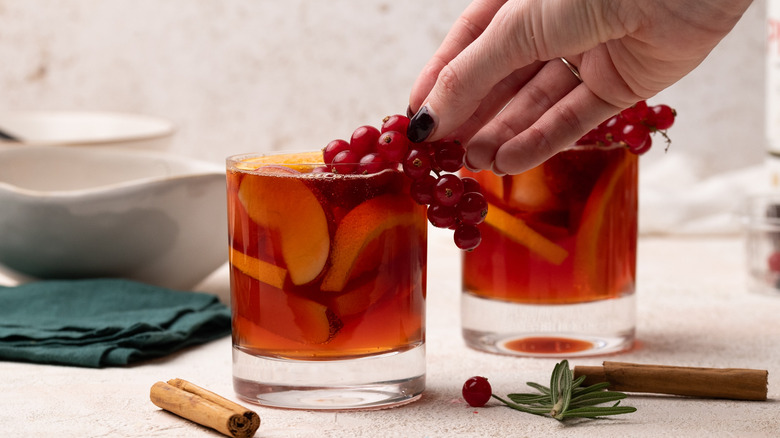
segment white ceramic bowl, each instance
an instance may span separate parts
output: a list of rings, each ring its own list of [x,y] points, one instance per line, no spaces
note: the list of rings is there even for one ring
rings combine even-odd
[[[218,165],[156,152],[82,147],[25,146],[0,150],[0,263],[14,273],[33,278],[68,278],[121,277],[177,289],[190,289],[227,261],[225,170]]]
[[[18,138],[23,145],[40,145],[63,146],[79,145],[98,146],[113,146],[134,149],[163,150],[168,148],[175,130],[172,122],[158,117],[136,114],[113,112],[85,111],[58,111],[10,110],[0,112],[0,129]],[[0,141],[0,145],[7,146],[16,144]]]

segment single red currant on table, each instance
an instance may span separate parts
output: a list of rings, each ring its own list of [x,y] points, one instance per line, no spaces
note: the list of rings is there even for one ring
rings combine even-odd
[[[472,407],[482,407],[489,401],[492,395],[492,388],[487,378],[480,376],[475,376],[467,379],[462,388],[462,395],[465,401]]]

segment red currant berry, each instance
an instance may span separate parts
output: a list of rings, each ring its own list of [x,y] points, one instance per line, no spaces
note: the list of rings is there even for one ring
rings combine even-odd
[[[476,248],[481,242],[481,233],[479,229],[476,225],[461,224],[455,229],[454,238],[455,243],[461,250],[470,251]]]
[[[327,144],[323,150],[323,159],[325,164],[331,164],[335,156],[340,152],[347,150],[349,150],[350,146],[348,142],[344,140],[338,139],[332,141]]]
[[[477,192],[481,192],[481,188],[479,182],[475,179],[471,177],[461,177],[461,181],[464,187],[464,193]]]
[[[376,145],[376,151],[387,161],[397,163],[402,161],[408,150],[410,143],[405,134],[398,131],[388,131],[381,134]]]
[[[622,141],[626,143],[631,149],[639,149],[646,141],[649,137],[650,132],[648,128],[641,124],[626,124],[623,129],[623,137]]]
[[[637,155],[641,155],[645,153],[651,149],[652,145],[652,137],[648,135],[645,140],[641,145],[635,147],[628,145],[628,150]]]
[[[621,117],[629,124],[638,124],[647,118],[649,112],[648,107],[646,101],[639,101],[634,105],[620,112]]]
[[[464,164],[465,150],[464,146],[459,141],[449,139],[447,140],[443,140],[434,145],[434,155],[435,161],[440,169],[447,172],[456,172],[462,168]]]
[[[436,158],[436,149],[433,144],[429,143],[421,143],[426,146],[430,156],[432,171],[436,172],[437,174],[442,172],[442,168],[439,165]]]
[[[661,104],[650,107],[649,121],[647,122],[654,128],[660,130],[665,130],[669,128],[673,125],[676,115],[676,111],[667,105]]]
[[[360,159],[357,170],[357,174],[364,174],[362,175],[377,173],[388,168],[388,162],[383,159],[378,153],[370,153],[365,155]]]
[[[330,172],[330,168],[328,166],[324,165],[322,166],[318,166],[313,168],[311,171],[312,174],[317,174],[328,173]]]
[[[482,407],[490,400],[492,393],[492,388],[487,378],[479,376],[475,376],[467,379],[462,388],[462,395],[465,401],[472,407]]]
[[[454,207],[433,204],[428,207],[427,212],[427,217],[430,223],[436,227],[441,228],[448,228],[452,226],[456,223],[456,211]]]
[[[769,270],[774,273],[780,272],[780,251],[774,251],[769,257],[767,262]]]
[[[484,195],[478,192],[469,192],[464,194],[456,206],[458,217],[463,224],[473,225],[477,225],[483,222],[488,212],[488,205]]]
[[[597,143],[597,128],[594,128],[579,139],[576,143],[578,145],[592,145]]]
[[[402,164],[403,170],[406,175],[413,179],[420,179],[431,173],[431,163],[430,156],[427,150],[418,148],[411,148],[408,152]]]
[[[422,205],[431,204],[433,201],[433,188],[436,183],[436,178],[429,174],[423,177],[423,178],[413,181],[410,187],[410,195],[415,202]]]
[[[366,125],[358,128],[352,134],[350,141],[350,150],[351,150],[361,157],[369,153],[374,152],[380,133],[378,129],[372,126]]]
[[[396,114],[396,115],[387,116],[383,120],[380,131],[383,133],[390,131],[394,131],[402,133],[405,135],[409,124],[410,119],[403,115]]]
[[[614,143],[618,143],[623,141],[623,129],[626,124],[625,120],[621,116],[616,115],[607,120],[604,124],[605,136],[606,141],[607,140],[607,144]]]
[[[339,152],[333,159],[330,166],[332,172],[339,174],[354,174],[356,171],[361,157],[351,150],[344,150],[346,151]]]
[[[601,146],[605,146],[611,144],[611,140],[608,136],[608,132],[603,123],[593,130],[593,140],[594,140],[593,144]]]
[[[433,190],[434,200],[439,205],[454,207],[462,197],[464,190],[463,183],[457,175],[451,174],[444,174],[439,177]]]

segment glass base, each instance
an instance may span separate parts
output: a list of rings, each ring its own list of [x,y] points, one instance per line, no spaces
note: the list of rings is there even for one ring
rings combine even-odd
[[[342,410],[372,410],[394,407],[412,402],[419,399],[425,387],[425,344],[407,350],[346,360],[303,361],[254,356],[233,346],[233,375],[234,389],[238,397],[247,401],[269,407],[296,409],[337,411]]]
[[[532,305],[487,299],[463,292],[461,302],[462,335],[467,346],[474,349],[498,354],[533,357],[559,357],[566,358],[610,354],[630,349],[633,345],[635,333],[635,294],[630,294],[617,298],[584,303],[553,305]]]

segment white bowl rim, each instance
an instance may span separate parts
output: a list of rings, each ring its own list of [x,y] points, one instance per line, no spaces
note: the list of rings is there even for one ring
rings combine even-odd
[[[118,190],[124,190],[134,187],[156,184],[188,179],[212,176],[225,177],[226,169],[217,164],[189,157],[154,151],[113,148],[73,147],[64,148],[57,146],[23,146],[4,150],[0,148],[0,161],[6,156],[16,156],[30,154],[37,154],[43,151],[53,151],[53,153],[76,154],[86,155],[93,154],[117,157],[132,157],[151,160],[150,162],[165,162],[186,167],[186,171],[173,175],[167,175],[147,177],[141,177],[120,182],[97,185],[89,188],[58,190],[39,190],[26,188],[0,180],[0,189],[20,195],[37,198],[54,198],[65,199],[99,195]]]
[[[0,126],[10,134],[19,136],[22,144],[29,145],[58,145],[62,146],[81,145],[117,144],[147,140],[157,139],[173,135],[176,129],[172,121],[160,117],[144,114],[128,112],[87,110],[0,110]],[[57,140],[36,138],[28,133],[16,132],[14,128],[14,121],[43,123],[54,121],[61,121],[66,118],[84,119],[83,121],[91,121],[112,119],[116,121],[131,121],[146,124],[146,130],[133,134],[128,133],[115,136],[94,136],[85,135],[80,138],[74,137]]]

